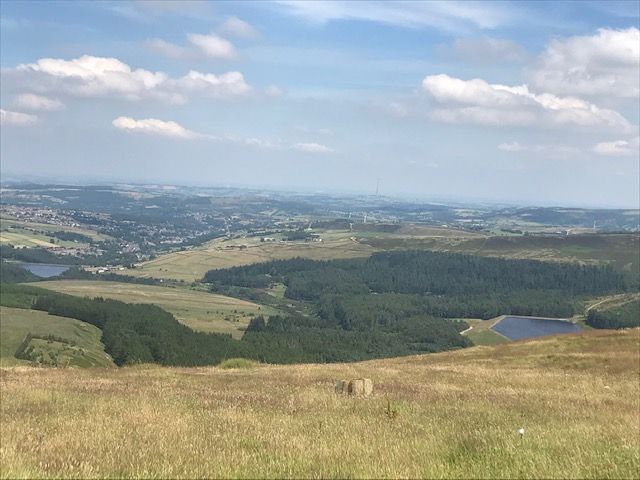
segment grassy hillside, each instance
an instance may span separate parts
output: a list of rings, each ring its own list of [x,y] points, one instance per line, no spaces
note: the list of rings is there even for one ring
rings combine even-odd
[[[234,239],[230,240],[216,239],[202,246],[185,251],[167,254],[142,264],[139,268],[122,272],[134,276],[192,281],[201,279],[206,271],[275,260],[299,257],[323,260],[369,256],[376,251],[399,249],[419,249],[518,259],[527,259],[580,262],[586,264],[609,264],[617,270],[638,273],[640,269],[638,254],[640,247],[640,234],[616,234],[553,236],[519,236],[503,235],[495,236],[452,229],[407,225],[394,232],[364,231],[318,231],[324,242],[261,242],[258,237]]]
[[[484,478],[635,478],[640,468],[640,402],[639,367],[640,329],[617,331],[599,331],[436,354],[350,364],[181,369],[142,366],[113,370],[85,370],[4,368],[0,377],[2,391],[0,464],[2,477],[141,477],[148,478],[215,477]],[[336,380],[364,376],[374,380],[374,396],[367,398],[340,397],[333,392]],[[521,426],[526,432],[521,439],[517,432]]]
[[[187,288],[175,288],[127,283],[75,280],[52,281],[38,282],[37,286],[68,294],[80,296],[111,298],[130,303],[145,303],[156,304],[173,314],[177,320],[195,330],[206,332],[229,333],[236,338],[240,338],[252,315],[273,315],[277,313],[273,308],[226,296],[191,290]]]
[[[69,318],[50,315],[45,312],[4,307],[0,307],[0,365],[29,364],[29,360],[15,358],[15,354],[27,335],[45,337],[50,336],[57,337],[57,341],[40,338],[31,339],[32,355],[34,359],[40,356],[45,363],[51,364],[55,356],[58,365],[93,366],[113,366],[111,359],[106,355],[100,342],[102,332],[97,328],[84,322]]]
[[[12,245],[16,247],[35,247],[54,248],[86,246],[86,243],[77,243],[72,241],[57,239],[55,233],[60,231],[82,235],[97,241],[109,239],[110,237],[103,235],[91,230],[68,226],[44,224],[24,221],[3,217],[0,220],[0,244],[5,244]],[[50,238],[55,238],[55,243],[50,242]]]
[[[202,246],[185,251],[167,254],[145,263],[135,269],[121,272],[132,276],[172,279],[189,281],[200,280],[208,270],[244,265],[272,260],[299,257],[321,260],[339,258],[347,258],[368,256],[376,250],[371,247],[357,242],[349,238],[354,234],[347,231],[320,232],[323,242],[261,242],[259,237],[242,238],[229,240],[216,239]]]
[[[495,345],[509,342],[510,340],[491,329],[503,316],[496,317],[498,318],[487,320],[466,320],[470,327],[462,333],[465,336],[475,345]]]
[[[554,236],[501,236],[461,238],[442,237],[390,236],[370,236],[360,240],[376,249],[392,249],[397,248],[445,251],[485,256],[494,256],[508,258],[518,258],[553,261],[572,261],[590,264],[609,264],[617,270],[639,273],[640,269],[640,261],[638,255],[640,248],[640,234],[586,234],[584,235]]]

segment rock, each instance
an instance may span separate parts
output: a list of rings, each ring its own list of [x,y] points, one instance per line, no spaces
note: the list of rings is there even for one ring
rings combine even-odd
[[[364,380],[363,378],[364,384],[364,396],[370,396],[373,392],[373,383],[371,379],[365,378]]]
[[[346,394],[348,389],[348,382],[345,380],[339,380],[336,384],[335,388],[335,392],[338,394]]]
[[[341,380],[336,383],[335,390],[336,394],[347,394],[357,396],[370,396],[373,391],[373,383],[371,379],[365,378],[359,379],[353,379],[349,381],[345,380]]]
[[[352,395],[359,396],[364,396],[364,379],[354,379],[349,382],[348,393]]]

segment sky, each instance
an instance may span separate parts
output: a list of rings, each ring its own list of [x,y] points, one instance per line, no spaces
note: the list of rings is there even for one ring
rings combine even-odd
[[[209,186],[239,186],[331,193],[375,193],[406,198],[524,204],[640,208],[639,118],[640,114],[640,1],[576,2],[370,1],[344,2],[310,1],[209,2],[165,1],[16,2],[0,1],[0,172],[3,179],[36,178],[42,181],[137,182]]]

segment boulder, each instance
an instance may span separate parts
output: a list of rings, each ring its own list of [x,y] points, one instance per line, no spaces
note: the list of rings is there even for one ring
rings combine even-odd
[[[371,379],[365,378],[359,378],[361,379],[343,380],[338,381],[335,387],[335,392],[338,394],[346,394],[356,396],[370,396],[373,392],[373,383]]]

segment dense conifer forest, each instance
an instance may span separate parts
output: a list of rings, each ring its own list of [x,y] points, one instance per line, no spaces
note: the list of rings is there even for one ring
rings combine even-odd
[[[420,251],[395,251],[375,254],[367,259],[320,261],[297,259],[277,261],[208,272],[204,279],[213,291],[226,291],[230,289],[264,295],[264,289],[277,283],[285,284],[285,298],[310,305],[309,314],[292,313],[288,316],[254,317],[241,340],[234,340],[230,335],[196,332],[178,322],[170,313],[155,305],[126,303],[100,298],[82,298],[24,285],[2,283],[2,305],[46,311],[51,314],[81,320],[100,328],[105,349],[117,365],[146,362],[168,365],[213,365],[229,358],[242,357],[273,363],[329,362],[351,361],[440,351],[470,346],[469,340],[458,333],[468,326],[461,318],[490,318],[502,314],[566,317],[581,311],[584,298],[626,290],[625,278],[609,268],[520,260],[509,260]],[[3,280],[22,281],[29,279],[3,263]],[[614,320],[595,313],[590,318],[592,326],[611,325]]]
[[[640,301],[635,300],[616,307],[600,311],[595,309],[590,310],[587,315],[586,323],[595,328],[615,329],[626,328],[640,327]]]
[[[566,317],[581,312],[583,298],[629,289],[622,274],[609,268],[524,260],[510,260],[426,251],[396,251],[377,253],[366,259],[319,261],[303,259],[282,260],[208,272],[203,279],[216,291],[231,286],[265,288],[274,283],[286,284],[285,298],[313,302],[321,319],[340,322],[347,330],[351,324],[384,324],[409,315],[428,315],[436,317],[490,318],[503,314]]]

